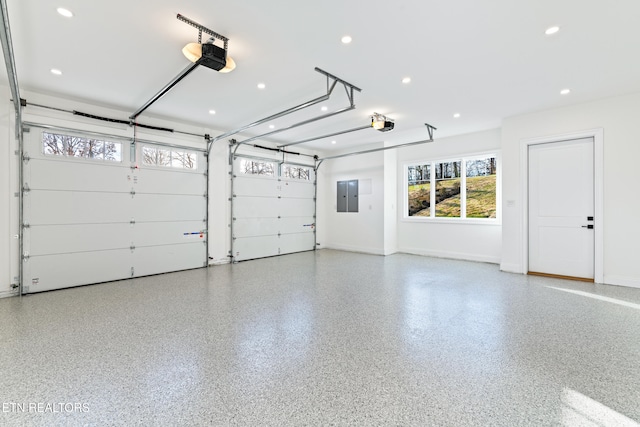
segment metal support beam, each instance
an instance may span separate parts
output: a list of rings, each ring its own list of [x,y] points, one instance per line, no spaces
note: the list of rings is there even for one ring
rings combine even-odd
[[[162,97],[177,84],[188,75],[196,68],[198,67],[199,63],[191,63],[158,92],[148,101],[141,107],[132,114],[129,118],[133,122],[137,117],[154,103]]]
[[[416,145],[433,142],[433,130],[436,130],[436,128],[430,125],[425,123],[427,129],[431,139],[417,141],[395,145],[359,151],[337,155],[320,158],[316,168],[317,169],[323,161],[351,156],[359,155],[399,148]]]
[[[18,292],[21,297],[23,292],[24,270],[23,265],[24,243],[24,220],[23,199],[24,179],[23,175],[24,163],[24,138],[22,126],[22,100],[20,96],[18,81],[9,22],[9,18],[6,0],[0,0],[0,19],[3,21],[0,29],[0,42],[2,46],[5,64],[15,112],[15,135],[18,145],[17,156],[18,154],[18,183],[19,187],[18,192],[18,230],[19,250],[18,263]]]
[[[304,122],[282,129],[251,139],[252,140],[286,130],[309,123],[313,121],[332,116],[355,108],[353,92],[355,90],[361,93],[361,89],[315,66],[315,71],[326,76],[327,80],[327,94],[320,97],[278,113],[225,133],[213,138],[209,148],[209,153],[214,142],[236,134],[253,127],[306,108],[329,99],[337,83],[343,84],[347,92],[350,102],[350,107],[309,121]],[[249,142],[247,141],[237,143],[242,144]]]
[[[8,79],[16,116],[16,138],[19,139],[22,133],[21,114],[21,101],[15,63],[15,58],[13,50],[6,0],[0,0],[0,17],[2,21],[2,26],[0,29],[0,40],[4,57],[4,61],[6,66]]]
[[[238,142],[239,145],[247,144],[253,141],[278,133],[282,132],[301,126],[317,121],[331,117],[351,110],[355,109],[355,105],[350,105],[349,107],[345,107],[338,110],[337,111],[319,116],[293,124],[283,128],[277,129],[273,131],[250,138],[244,141]]]
[[[324,135],[311,138],[295,142],[279,145],[278,148],[288,147],[289,146],[301,144],[334,136],[341,135],[361,130],[368,129],[372,128],[371,124],[363,126],[346,130]]]

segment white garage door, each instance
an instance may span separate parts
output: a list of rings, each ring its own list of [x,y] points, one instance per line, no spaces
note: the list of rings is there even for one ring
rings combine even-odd
[[[235,261],[239,261],[304,251],[313,250],[315,246],[315,179],[313,167],[285,163],[280,165],[274,161],[235,157],[233,169],[233,233],[232,251]]]
[[[206,166],[203,154],[191,150],[139,145],[137,166],[131,162],[130,142],[69,135],[56,131],[32,128],[25,139],[25,151],[29,159],[24,165],[25,194],[23,203],[25,227],[24,232],[23,293],[30,293],[206,266],[206,184],[204,172]]]

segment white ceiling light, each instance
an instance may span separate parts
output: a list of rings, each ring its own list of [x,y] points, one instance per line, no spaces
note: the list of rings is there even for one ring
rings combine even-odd
[[[455,118],[459,118],[461,116],[460,113],[454,113],[453,116]]]
[[[276,126],[272,124],[270,125],[269,126],[270,129],[274,129],[275,127]]]
[[[321,111],[327,111],[328,109],[328,107],[326,106],[322,106],[321,109]]]
[[[216,111],[214,110],[209,110],[209,114],[214,115],[216,114]]]
[[[266,87],[267,86],[263,83],[258,83],[257,86],[258,89],[265,89]]]
[[[343,44],[348,44],[352,42],[352,37],[348,35],[346,35],[342,37],[341,40]]]
[[[570,89],[567,88],[560,91],[561,96],[562,95],[566,95],[570,93],[571,92]]]
[[[62,16],[69,18],[73,17],[74,16],[72,12],[67,9],[60,7],[61,8],[57,8],[57,12]]]
[[[405,84],[407,84],[411,82],[411,78],[409,77],[405,77],[402,79],[402,83]]]
[[[545,30],[545,34],[548,35],[552,35],[557,33],[560,29],[561,28],[557,26],[554,26],[550,27]]]
[[[50,72],[55,75],[62,75],[62,71],[58,69],[51,69]]]
[[[337,141],[333,140],[332,139],[331,144],[336,144],[336,142]]]

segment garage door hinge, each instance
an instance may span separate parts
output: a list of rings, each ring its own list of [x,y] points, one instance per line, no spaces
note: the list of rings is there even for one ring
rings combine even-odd
[[[133,245],[131,245],[130,248],[131,251],[134,251],[136,247]]]
[[[23,153],[23,154],[22,158],[24,162],[28,162],[31,159],[29,155],[27,154],[29,153]]]
[[[28,252],[24,252],[23,256],[22,257],[23,261],[28,261],[30,257],[29,253]]]
[[[136,194],[135,191],[136,190],[131,190],[130,193],[132,196]]]
[[[136,223],[135,219],[131,219],[130,221],[130,225],[131,223],[132,225]]]
[[[22,190],[23,190],[23,193],[27,193],[31,191],[30,187],[29,186],[27,183],[25,183]]]
[[[24,223],[23,226],[24,229],[26,229],[30,228],[30,224],[28,223]]]

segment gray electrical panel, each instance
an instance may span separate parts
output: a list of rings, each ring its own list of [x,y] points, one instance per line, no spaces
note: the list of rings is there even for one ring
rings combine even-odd
[[[358,212],[358,180],[350,180],[348,181],[337,181],[337,212]]]

